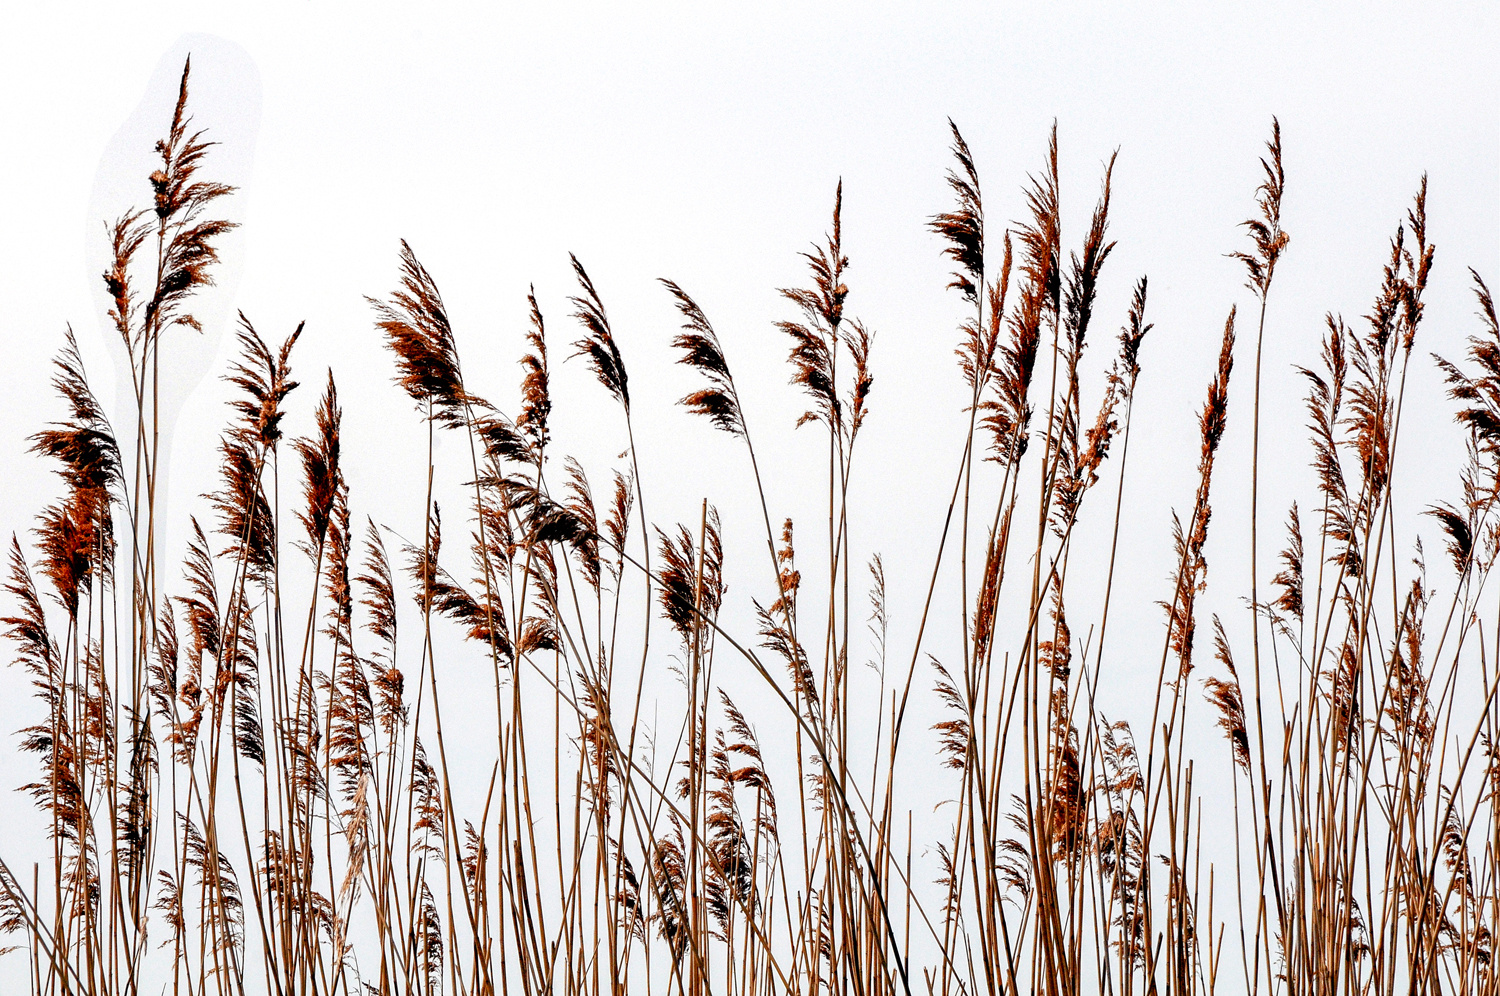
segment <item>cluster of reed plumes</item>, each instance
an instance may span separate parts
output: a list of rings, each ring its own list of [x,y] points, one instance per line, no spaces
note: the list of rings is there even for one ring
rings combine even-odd
[[[190,123],[186,69],[146,208],[114,223],[109,314],[129,356],[135,404],[124,453],[69,334],[55,381],[68,415],[31,438],[62,476],[63,495],[11,549],[4,626],[36,698],[20,744],[40,765],[26,791],[48,820],[50,860],[25,869],[0,863],[0,920],[37,993],[899,993],[1494,992],[1500,834],[1496,685],[1485,650],[1483,587],[1500,547],[1500,325],[1484,282],[1467,357],[1439,361],[1470,445],[1450,503],[1427,512],[1452,557],[1446,598],[1397,544],[1391,500],[1406,382],[1433,260],[1422,189],[1393,239],[1370,314],[1350,325],[1330,314],[1317,367],[1302,370],[1317,491],[1287,513],[1285,547],[1273,566],[1257,557],[1261,338],[1282,252],[1283,149],[1273,129],[1242,262],[1257,307],[1254,346],[1231,308],[1202,411],[1197,489],[1181,496],[1156,659],[1105,655],[1133,405],[1148,332],[1147,279],[1139,279],[1104,376],[1083,366],[1109,241],[1110,169],[1078,252],[1063,249],[1056,136],[1025,192],[1029,217],[996,241],[986,223],[977,166],[955,126],[950,209],[932,217],[967,315],[957,332],[967,427],[923,603],[887,606],[881,560],[856,560],[850,536],[854,452],[871,405],[871,331],[848,314],[840,189],[826,236],[809,251],[810,286],[784,290],[793,382],[808,398],[798,425],[827,437],[826,546],[799,560],[791,521],[768,507],[745,404],[715,326],[683,287],[662,281],[683,323],[674,343],[702,386],[681,401],[746,454],[746,508],[764,528],[766,556],[751,633],[720,625],[726,578],[719,515],[708,503],[685,525],[653,525],[636,457],[627,366],[597,287],[576,258],[572,348],[607,391],[631,443],[605,489],[552,448],[550,384],[557,344],[533,295],[515,415],[486,402],[466,375],[437,282],[403,243],[398,286],[369,303],[429,438],[424,517],[407,540],[358,514],[341,467],[339,396],[331,374],[316,405],[296,406],[293,333],[273,346],[242,315],[218,488],[193,524],[181,567],[160,548],[158,382],[232,223],[213,217],[228,187],[199,179],[211,144]],[[1230,417],[1252,422],[1249,576],[1243,619],[1201,618],[1215,458]],[[1150,716],[1107,719],[1095,698],[1102,676],[1125,668],[1156,691]],[[454,682],[493,694],[495,742],[442,726]],[[465,507],[445,522],[433,498],[438,434],[461,442]],[[941,833],[911,801],[913,763],[942,771]],[[1098,616],[1069,620],[1070,567],[1105,578]],[[1203,848],[1204,805],[1232,813],[1234,848]],[[756,709],[742,713],[715,670],[757,674]],[[1108,524],[1109,549],[1072,550],[1085,512]],[[935,728],[912,728],[910,704],[934,695],[944,711]],[[888,618],[914,619],[914,645],[885,651]],[[460,769],[488,784],[468,812],[454,795]],[[446,661],[454,626],[466,637],[463,670]]]

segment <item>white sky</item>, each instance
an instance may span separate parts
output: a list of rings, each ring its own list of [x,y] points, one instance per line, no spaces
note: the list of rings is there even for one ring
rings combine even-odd
[[[304,424],[329,363],[343,387],[355,510],[420,533],[420,426],[396,388],[364,299],[394,286],[398,239],[407,238],[444,288],[471,379],[504,406],[513,403],[528,283],[534,283],[551,331],[561,447],[589,458],[597,484],[623,441],[614,409],[579,363],[559,363],[573,337],[567,251],[578,252],[608,304],[633,385],[650,512],[662,522],[693,516],[704,494],[724,509],[733,558],[742,548],[747,572],[731,598],[765,594],[751,508],[732,496],[748,482],[739,449],[669,403],[692,383],[668,349],[676,315],[654,278],[669,275],[697,298],[719,329],[770,462],[772,516],[814,510],[823,450],[809,434],[788,431],[798,409],[773,321],[791,316],[774,289],[806,281],[799,252],[826,230],[835,182],[843,177],[851,311],[876,330],[874,414],[862,444],[856,554],[882,551],[893,580],[893,656],[903,652],[961,442],[955,329],[961,310],[925,219],[949,206],[947,117],[959,123],[977,158],[993,240],[1021,211],[1024,176],[1040,168],[1054,117],[1061,137],[1065,249],[1077,248],[1108,155],[1119,148],[1111,236],[1120,242],[1105,271],[1091,361],[1101,367],[1137,276],[1152,278],[1128,500],[1139,510],[1120,553],[1130,587],[1122,616],[1157,634],[1167,570],[1169,507],[1190,504],[1198,411],[1228,306],[1252,304],[1230,252],[1240,248],[1272,114],[1282,121],[1288,184],[1283,224],[1293,238],[1274,287],[1266,340],[1268,409],[1262,512],[1276,523],[1293,495],[1309,499],[1297,363],[1312,364],[1326,310],[1356,321],[1374,297],[1388,240],[1427,170],[1430,236],[1439,250],[1411,388],[1413,502],[1452,497],[1461,442],[1426,352],[1457,357],[1475,324],[1466,266],[1500,287],[1500,22],[1493,4],[1082,5],[741,6],[709,18],[700,4],[649,15],[601,5],[191,5],[63,13],[35,5],[8,11],[0,38],[0,183],[9,204],[0,238],[0,531],[24,533],[57,486],[26,451],[26,436],[60,411],[46,383],[67,322],[78,332],[101,396],[113,394],[102,314],[103,219],[145,195],[151,143],[166,123],[183,54],[193,51],[195,121],[223,141],[204,173],[243,186],[228,211],[238,221],[203,343],[186,344],[169,514],[179,523],[214,482],[204,460],[223,415],[215,349],[236,308],[276,341],[305,319],[294,430]],[[1242,350],[1221,466],[1242,474],[1248,445],[1248,354]],[[1240,557],[1243,497],[1220,481],[1213,539],[1232,546],[1209,570]],[[20,672],[0,670],[0,737],[31,720]],[[31,777],[7,748],[0,752],[0,789]]]

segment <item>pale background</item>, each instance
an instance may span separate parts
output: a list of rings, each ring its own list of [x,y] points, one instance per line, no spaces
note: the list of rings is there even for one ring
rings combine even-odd
[[[88,12],[9,9],[0,38],[0,185],[8,202],[0,238],[0,532],[24,534],[58,484],[27,450],[26,436],[61,411],[46,382],[67,323],[77,331],[98,393],[113,405],[115,385],[101,290],[105,219],[148,197],[151,144],[166,124],[183,55],[193,52],[195,120],[221,141],[204,174],[242,186],[227,212],[245,225],[228,240],[218,289],[200,308],[206,336],[183,344],[168,516],[179,530],[210,488],[230,319],[241,308],[275,342],[305,318],[290,431],[302,431],[329,363],[344,391],[346,464],[355,510],[419,536],[424,432],[392,375],[363,298],[394,287],[398,239],[407,238],[444,288],[471,381],[505,408],[513,405],[530,282],[550,322],[560,452],[579,453],[601,487],[624,439],[615,408],[570,351],[568,250],[578,253],[604,295],[631,378],[649,511],[661,522],[695,517],[702,496],[721,505],[730,549],[731,623],[768,590],[741,450],[670,403],[693,383],[668,348],[676,314],[654,278],[673,277],[700,301],[722,333],[768,465],[772,515],[806,514],[811,543],[826,451],[810,430],[789,432],[799,408],[774,320],[793,317],[774,289],[806,282],[801,250],[826,230],[835,182],[843,178],[850,311],[876,330],[873,408],[854,485],[866,496],[853,530],[857,558],[881,551],[892,583],[892,659],[906,655],[961,442],[960,382],[952,352],[961,309],[925,219],[948,206],[948,116],[961,126],[979,163],[992,239],[1021,212],[1025,174],[1040,169],[1052,120],[1060,133],[1065,250],[1077,248],[1107,157],[1118,147],[1110,258],[1096,317],[1090,398],[1137,276],[1149,273],[1152,290],[1126,505],[1134,510],[1121,544],[1117,681],[1106,688],[1110,718],[1130,718],[1150,696],[1130,661],[1160,652],[1160,598],[1169,596],[1170,508],[1190,506],[1197,454],[1196,418],[1229,305],[1254,313],[1240,266],[1224,255],[1241,248],[1272,114],[1282,121],[1288,182],[1283,225],[1293,238],[1274,287],[1267,329],[1262,515],[1278,524],[1291,497],[1310,503],[1298,364],[1313,364],[1325,311],[1357,323],[1376,293],[1387,244],[1425,170],[1430,174],[1429,231],[1439,250],[1402,433],[1411,508],[1455,496],[1462,442],[1427,352],[1457,357],[1477,327],[1466,266],[1500,287],[1500,24],[1493,4],[1163,5],[743,6],[710,15],[702,5],[644,11],[571,5],[441,7],[308,3],[222,8],[193,3]],[[1251,326],[1245,322],[1215,500],[1208,608],[1239,609]],[[40,838],[27,802],[7,790],[33,776],[9,732],[33,720],[21,673],[0,671],[0,850],[21,861]],[[1077,543],[1104,536],[1098,508]]]

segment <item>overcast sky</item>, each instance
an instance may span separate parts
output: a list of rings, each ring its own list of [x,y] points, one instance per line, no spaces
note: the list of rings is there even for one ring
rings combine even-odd
[[[961,310],[926,219],[947,207],[948,117],[961,127],[977,158],[992,235],[1021,215],[1024,177],[1042,167],[1051,122],[1059,127],[1066,248],[1077,247],[1107,159],[1118,148],[1111,236],[1119,241],[1100,292],[1100,342],[1121,325],[1132,282],[1148,273],[1152,296],[1128,501],[1141,511],[1121,550],[1144,615],[1166,594],[1169,508],[1191,503],[1197,412],[1229,306],[1250,307],[1241,268],[1224,255],[1241,247],[1273,114],[1282,122],[1288,183],[1284,225],[1293,238],[1274,289],[1266,335],[1270,475],[1261,499],[1276,518],[1307,481],[1296,363],[1313,363],[1325,311],[1358,320],[1375,296],[1386,247],[1425,170],[1437,262],[1413,386],[1412,473],[1449,499],[1462,446],[1426,352],[1457,356],[1475,325],[1467,266],[1500,285],[1500,33],[1494,4],[739,5],[716,17],[700,4],[641,15],[622,5],[182,4],[78,13],[36,4],[8,11],[0,43],[0,183],[8,202],[0,247],[0,530],[23,534],[58,486],[26,452],[26,436],[60,411],[46,383],[67,323],[77,331],[101,396],[116,394],[100,289],[105,219],[146,200],[152,143],[167,122],[183,57],[192,50],[195,122],[221,141],[204,172],[242,187],[227,211],[237,222],[199,340],[182,344],[169,514],[177,529],[213,482],[206,458],[222,415],[223,332],[238,308],[273,341],[307,321],[295,361],[306,384],[332,364],[344,390],[355,509],[420,533],[421,426],[394,386],[364,298],[393,288],[399,239],[407,238],[444,288],[471,378],[504,405],[512,402],[529,284],[535,284],[559,361],[571,340],[569,250],[587,265],[609,307],[634,387],[644,475],[655,518],[693,518],[704,495],[725,508],[727,527],[753,554],[754,520],[736,519],[746,473],[736,449],[670,404],[691,383],[668,349],[675,314],[655,278],[670,276],[696,297],[718,326],[770,455],[772,516],[812,507],[801,494],[822,475],[818,444],[789,430],[798,409],[773,321],[791,316],[774,290],[806,280],[799,252],[826,230],[836,183],[843,179],[851,311],[876,331],[874,404],[857,486],[870,496],[856,524],[856,555],[883,552],[898,595],[929,565],[963,431],[953,350]],[[608,400],[577,362],[556,366],[560,442],[605,472],[624,440]],[[29,721],[18,672],[0,672],[0,735]],[[1224,463],[1244,462],[1246,396],[1234,395]],[[6,788],[30,776],[12,761],[0,761]],[[1216,505],[1216,523],[1234,521],[1232,492]]]

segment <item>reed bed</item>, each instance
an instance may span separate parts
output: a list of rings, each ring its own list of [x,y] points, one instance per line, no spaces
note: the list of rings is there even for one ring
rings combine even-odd
[[[1199,408],[1196,487],[1173,496],[1172,576],[1159,584],[1158,637],[1145,657],[1108,641],[1138,376],[1156,357],[1145,275],[1121,314],[1098,315],[1100,276],[1111,257],[1111,159],[1086,230],[1063,232],[1056,128],[1024,190],[1025,217],[1005,228],[986,217],[978,163],[954,125],[949,202],[930,221],[964,315],[953,336],[968,430],[950,441],[952,486],[920,601],[888,603],[883,562],[855,552],[901,539],[850,536],[860,503],[876,500],[861,431],[875,406],[872,330],[853,315],[839,186],[826,230],[804,253],[805,285],[781,290],[791,381],[807,404],[795,426],[757,424],[754,386],[735,381],[732,350],[687,288],[661,281],[682,325],[672,344],[699,384],[679,403],[721,434],[744,486],[724,499],[764,531],[757,583],[731,608],[720,512],[706,499],[686,523],[654,521],[636,447],[632,386],[605,300],[581,260],[562,313],[531,295],[513,408],[486,400],[512,386],[465,369],[437,278],[404,242],[369,311],[427,443],[423,510],[409,522],[375,523],[347,484],[335,375],[297,391],[297,330],[269,336],[241,314],[215,491],[200,502],[185,550],[164,549],[158,388],[227,232],[208,134],[191,120],[187,66],[143,206],[110,225],[109,316],[129,357],[133,408],[107,413],[93,395],[70,331],[53,376],[66,413],[30,439],[60,477],[59,498],[11,541],[3,623],[10,639],[9,694],[33,693],[19,745],[38,765],[24,792],[47,819],[47,857],[29,867],[0,863],[0,925],[37,993],[800,993],[1494,993],[1500,839],[1497,681],[1488,666],[1500,625],[1486,582],[1500,548],[1500,325],[1485,281],[1471,273],[1478,308],[1465,354],[1438,359],[1453,413],[1469,447],[1437,508],[1394,507],[1406,386],[1434,262],[1422,183],[1370,278],[1377,291],[1367,316],[1327,316],[1318,363],[1301,370],[1313,490],[1287,509],[1261,508],[1261,428],[1294,429],[1262,408],[1262,345],[1289,236],[1280,225],[1287,174],[1274,121],[1243,232],[1224,235],[1245,276],[1250,308],[1227,308]],[[1248,577],[1212,576],[1241,618],[1205,611],[1220,443],[1230,422],[1250,423],[1250,461],[1230,486],[1248,488]],[[551,380],[585,371],[599,382],[600,418],[618,419],[629,445],[614,466],[586,469],[552,440]],[[761,464],[756,434],[796,429],[827,450],[811,470]],[[765,474],[815,480],[819,515],[795,521],[770,503]],[[1149,688],[1150,712],[1112,717],[1097,692],[1121,677]],[[442,721],[455,696],[493,708],[492,742]],[[1430,577],[1420,543],[1419,528],[1447,552]],[[732,697],[728,673],[753,678],[754,700]],[[911,620],[915,640],[887,643],[892,618]],[[433,456],[439,439],[463,454],[456,468]],[[933,818],[923,791],[935,783],[946,800]]]

